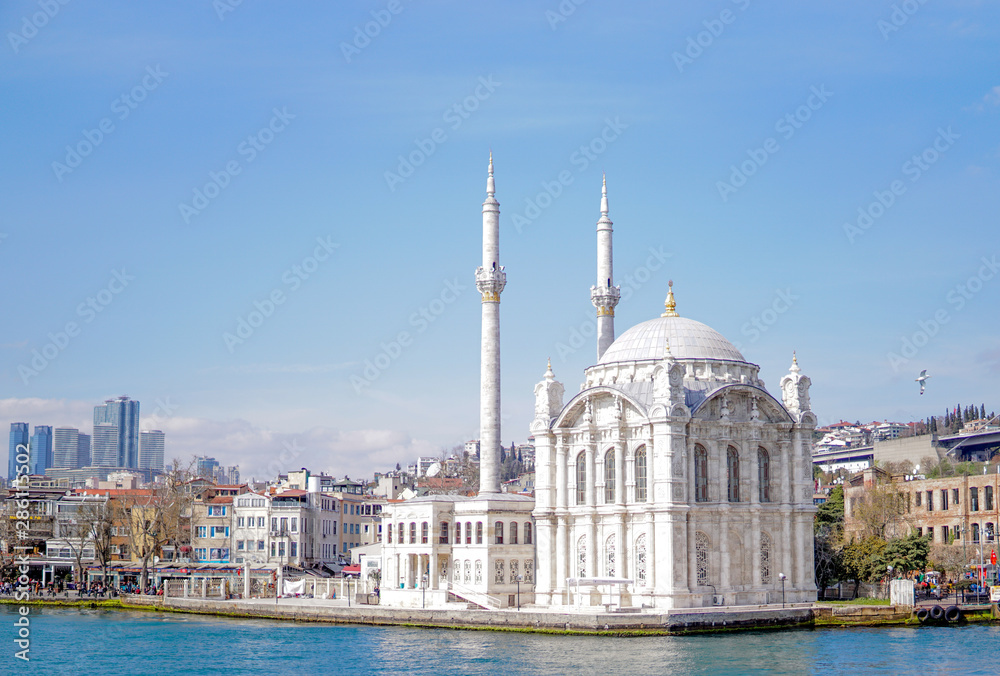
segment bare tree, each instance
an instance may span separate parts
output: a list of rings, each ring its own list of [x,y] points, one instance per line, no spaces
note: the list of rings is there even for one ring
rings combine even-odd
[[[851,499],[847,522],[847,530],[850,535],[863,539],[874,537],[885,540],[905,535],[908,529],[906,496],[890,481],[880,481],[866,488],[862,496]]]
[[[102,571],[102,579],[107,580],[109,564],[114,554],[115,549],[113,541],[117,521],[123,520],[117,501],[102,496],[102,500],[89,501],[80,506],[78,521],[89,530],[94,548],[94,557]]]
[[[160,555],[165,545],[172,544],[177,548],[189,535],[190,508],[194,496],[185,490],[184,473],[172,471],[165,476],[165,481],[153,483],[144,489],[126,493],[122,498],[122,507],[131,553],[141,563],[140,588],[144,589],[147,583],[149,565],[154,556]]]

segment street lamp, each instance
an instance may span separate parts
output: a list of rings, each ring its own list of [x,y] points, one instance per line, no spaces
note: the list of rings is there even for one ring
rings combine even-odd
[[[517,610],[520,611],[519,588],[520,584],[523,579],[523,575],[517,575],[515,579],[517,583]]]
[[[787,576],[783,573],[779,573],[778,576],[782,584],[782,608],[786,607],[785,606],[785,581]]]

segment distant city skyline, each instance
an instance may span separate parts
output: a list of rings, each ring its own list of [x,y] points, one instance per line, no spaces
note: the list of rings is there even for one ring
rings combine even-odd
[[[143,403],[142,428],[165,432],[167,461],[207,454],[258,478],[297,466],[358,477],[479,438],[481,304],[473,273],[480,263],[486,164],[493,151],[506,285],[500,310],[502,442],[525,441],[534,409],[533,392],[551,358],[555,377],[574,393],[595,358],[597,318],[589,290],[598,283],[595,241],[605,172],[620,301],[614,309],[617,335],[660,314],[671,278],[680,315],[712,326],[754,364],[773,395],[796,350],[820,425],[840,418],[913,422],[965,401],[990,402],[1000,370],[1000,254],[993,224],[1000,207],[1000,11],[998,3],[918,2],[900,25],[890,3],[571,3],[404,3],[389,23],[365,35],[386,3],[242,3],[220,16],[209,3],[67,6],[29,38],[0,50],[5,158],[0,174],[5,196],[0,228],[0,283],[17,290],[0,298],[0,424],[22,421],[91,430],[93,406],[124,392]],[[35,0],[16,0],[0,7],[0,26],[15,36],[39,7]],[[99,427],[90,444],[94,459],[110,456],[111,429]],[[915,379],[924,368],[931,376],[923,396]]]

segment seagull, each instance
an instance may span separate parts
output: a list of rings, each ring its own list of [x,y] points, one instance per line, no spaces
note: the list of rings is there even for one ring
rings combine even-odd
[[[920,394],[923,395],[925,390],[925,381],[930,377],[925,369],[921,371],[919,376],[914,380],[920,383]]]

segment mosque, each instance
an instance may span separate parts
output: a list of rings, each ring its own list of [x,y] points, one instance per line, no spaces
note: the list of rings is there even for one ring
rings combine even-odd
[[[813,601],[816,597],[813,560],[812,433],[817,423],[809,402],[810,379],[802,374],[794,355],[789,372],[780,380],[781,401],[768,392],[755,366],[716,330],[679,314],[671,282],[662,314],[615,336],[614,311],[621,297],[613,276],[612,228],[605,181],[597,230],[597,283],[590,291],[597,315],[597,363],[585,370],[582,389],[564,402],[565,389],[549,368],[535,388],[535,417],[531,424],[536,450],[535,498],[500,493],[500,404],[499,307],[507,276],[499,260],[499,214],[491,155],[483,211],[483,261],[475,276],[482,299],[480,487],[478,497],[428,496],[389,505],[383,514],[383,604],[401,606],[440,605],[459,600],[492,609],[517,605],[650,608],[663,609]]]

